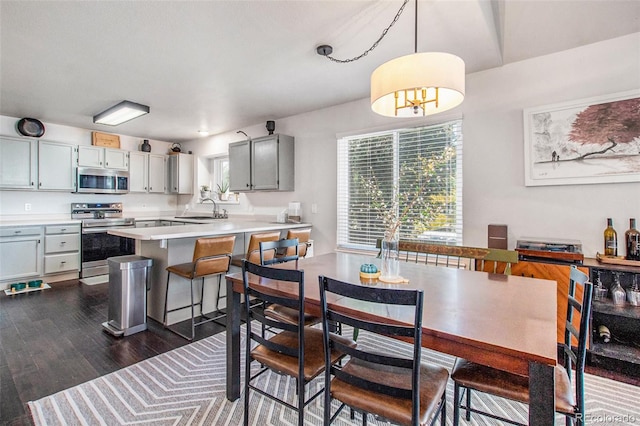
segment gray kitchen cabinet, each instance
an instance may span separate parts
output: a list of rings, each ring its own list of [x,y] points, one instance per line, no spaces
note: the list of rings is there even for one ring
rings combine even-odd
[[[168,183],[169,193],[180,194],[193,194],[193,183],[194,163],[193,154],[174,153],[168,156]]]
[[[232,192],[242,192],[251,191],[251,144],[249,140],[229,144],[228,148],[229,158],[229,190]]]
[[[4,137],[0,137],[0,188],[5,189],[35,189],[37,178],[37,140],[32,139]]]
[[[250,140],[229,144],[229,165],[230,191],[235,192],[260,191],[293,191],[295,187],[294,183],[295,171],[294,138],[286,135],[276,134]]]
[[[129,152],[125,150],[95,146],[84,146],[82,145],[78,147],[78,166],[83,167],[104,168],[122,170],[129,170]]]
[[[129,153],[129,186],[130,192],[135,192],[164,193],[166,182],[166,156],[159,154],[151,154],[133,151]]]
[[[130,152],[129,159],[129,192],[141,192],[145,193],[148,192],[148,170],[149,154],[142,152]]]
[[[41,275],[42,255],[42,226],[18,226],[16,227],[6,227],[0,228],[0,281],[18,280]]]
[[[149,154],[148,163],[148,193],[165,193],[166,189],[167,174],[166,170],[167,156],[160,154]]]
[[[38,190],[65,191],[72,192],[76,189],[75,180],[75,168],[77,156],[77,146],[64,143],[45,141],[40,140],[38,143]]]
[[[80,249],[81,241],[79,224],[69,224],[65,225],[57,225],[45,226],[44,268],[44,274],[52,274],[61,272],[76,271],[80,271]]]

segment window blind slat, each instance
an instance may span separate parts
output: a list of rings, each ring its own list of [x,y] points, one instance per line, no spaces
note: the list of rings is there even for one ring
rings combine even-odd
[[[406,213],[400,232],[401,238],[422,239],[461,245],[462,239],[462,134],[461,120],[425,127],[354,136],[338,140],[338,208],[337,235],[338,247],[353,248],[374,247],[376,239],[384,235],[384,224],[381,213],[384,208],[394,210],[397,215],[412,206]]]

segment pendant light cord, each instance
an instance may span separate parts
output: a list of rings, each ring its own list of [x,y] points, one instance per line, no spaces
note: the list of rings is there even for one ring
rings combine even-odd
[[[361,54],[355,57],[348,59],[338,59],[327,54],[321,55],[326,57],[330,60],[337,63],[348,63],[356,61],[366,56],[373,50],[374,50],[386,35],[392,26],[397,22],[405,7],[409,0],[404,0],[402,6],[400,7],[393,20],[386,29],[384,29],[382,33],[378,39],[374,42],[372,46]],[[416,17],[415,21],[416,28],[415,43],[416,53],[417,51],[417,0],[415,0],[416,4]]]
[[[418,0],[415,0],[415,16],[414,41],[414,53],[417,53],[418,35]]]

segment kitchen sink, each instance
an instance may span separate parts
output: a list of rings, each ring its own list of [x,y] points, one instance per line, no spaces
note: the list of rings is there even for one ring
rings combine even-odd
[[[210,215],[208,216],[186,216],[174,217],[177,219],[187,219],[200,220],[207,219],[211,220],[216,219],[222,219],[220,218],[216,218]]]

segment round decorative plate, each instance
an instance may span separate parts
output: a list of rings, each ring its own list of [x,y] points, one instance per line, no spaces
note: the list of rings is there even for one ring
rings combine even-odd
[[[42,122],[36,119],[30,118],[21,118],[17,123],[17,128],[18,132],[24,136],[33,137],[39,137],[43,136],[45,132],[45,128]]]

